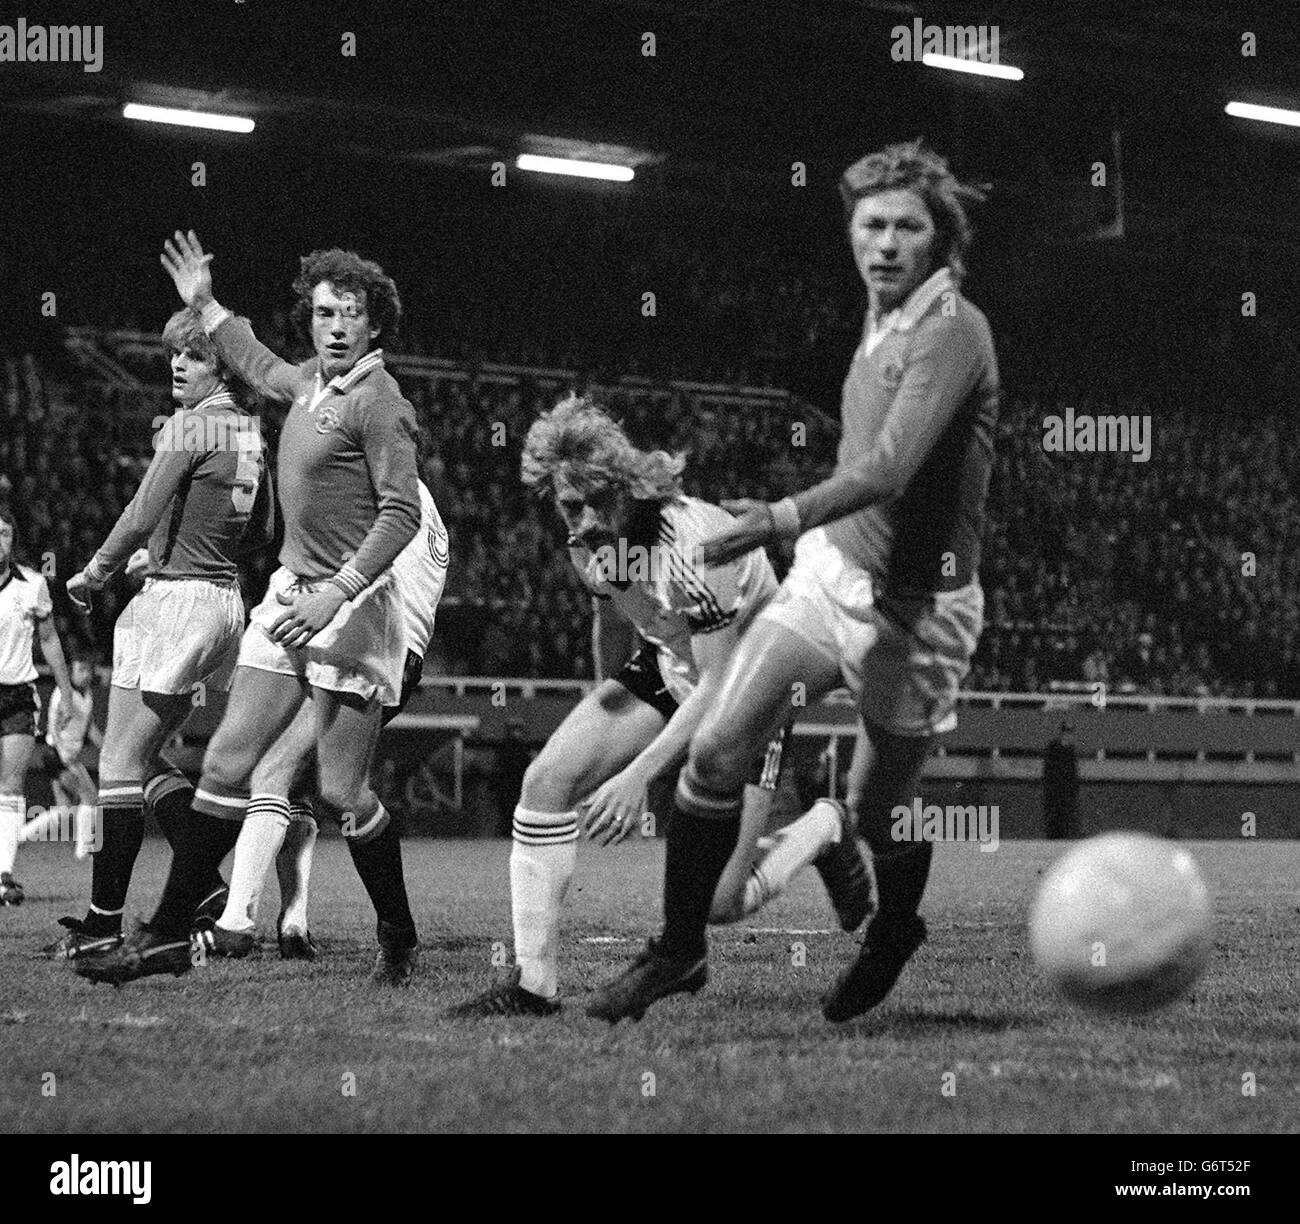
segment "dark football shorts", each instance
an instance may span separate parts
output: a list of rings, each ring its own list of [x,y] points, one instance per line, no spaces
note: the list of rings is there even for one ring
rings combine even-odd
[[[669,721],[676,712],[679,705],[665,685],[660,668],[658,647],[646,640],[627,663],[613,678],[639,700],[653,708]],[[770,791],[777,789],[783,765],[784,747],[793,722],[793,716],[769,743],[763,757],[755,763],[750,779],[752,784]]]
[[[35,737],[37,732],[37,713],[38,705],[35,685],[29,682],[13,685],[0,685],[0,735],[26,735]]]
[[[411,697],[418,688],[422,677],[423,657],[413,651],[408,650],[404,666],[399,700],[397,705],[384,707],[381,718],[381,725],[386,725],[404,710]]]

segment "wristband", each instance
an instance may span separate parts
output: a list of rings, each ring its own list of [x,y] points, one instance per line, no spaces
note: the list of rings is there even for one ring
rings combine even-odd
[[[796,505],[792,497],[787,497],[778,502],[769,504],[769,510],[778,536],[791,539],[796,538],[800,535],[800,516]]]
[[[227,318],[232,314],[214,299],[204,305],[200,311],[201,321],[206,334],[210,335]]]
[[[100,566],[97,554],[83,569],[82,574],[88,585],[94,589],[102,588],[106,583],[110,575]]]
[[[339,571],[328,580],[342,590],[348,599],[354,598],[362,593],[369,584],[362,574],[349,565],[344,565]]]

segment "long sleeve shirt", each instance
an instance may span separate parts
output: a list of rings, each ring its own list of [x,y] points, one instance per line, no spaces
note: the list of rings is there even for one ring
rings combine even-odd
[[[291,406],[279,442],[277,484],[285,531],[279,563],[307,581],[334,579],[353,598],[374,582],[418,532],[422,512],[417,483],[417,424],[414,410],[384,367],[382,350],[371,350],[344,374],[324,382],[318,357],[296,365],[284,361],[255,338],[248,321],[208,307],[204,322],[224,359],[258,392]]]
[[[149,542],[149,576],[231,583],[237,581],[239,557],[270,542],[274,534],[274,504],[258,418],[241,414],[230,394],[222,389],[188,409],[180,409],[165,421],[154,440],[155,453],[140,485],[88,567],[93,575],[104,580],[123,564],[136,549]]]
[[[885,329],[867,334],[854,356],[843,387],[841,437],[835,474],[853,473],[873,490],[873,504],[825,526],[829,539],[897,596],[957,589],[977,576],[986,497],[991,474],[998,407],[998,372],[991,334],[985,315],[961,295],[945,267],[917,288]]]

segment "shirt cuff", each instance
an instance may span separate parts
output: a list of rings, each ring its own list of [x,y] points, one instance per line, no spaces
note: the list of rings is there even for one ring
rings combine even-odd
[[[221,306],[215,299],[205,304],[200,313],[202,324],[206,333],[210,336],[221,323],[231,316],[232,312]]]
[[[370,583],[359,571],[349,565],[344,565],[329,581],[340,587],[349,598],[355,598],[363,592]]]

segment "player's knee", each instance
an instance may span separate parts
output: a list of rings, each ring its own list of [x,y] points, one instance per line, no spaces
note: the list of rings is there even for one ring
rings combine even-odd
[[[691,745],[689,756],[689,767],[696,780],[711,789],[721,790],[744,786],[746,778],[747,754],[713,728],[707,727],[698,732]]]
[[[342,780],[321,778],[318,795],[320,812],[338,821],[344,820],[348,813],[370,815],[377,803],[365,785],[349,785]]]
[[[256,762],[250,751],[234,743],[224,744],[214,740],[208,747],[203,760],[202,773],[205,783],[236,789],[244,788],[251,778]]]
[[[523,808],[536,811],[565,811],[572,803],[578,781],[573,770],[567,767],[552,754],[544,753],[529,764],[525,773],[520,802]]]

